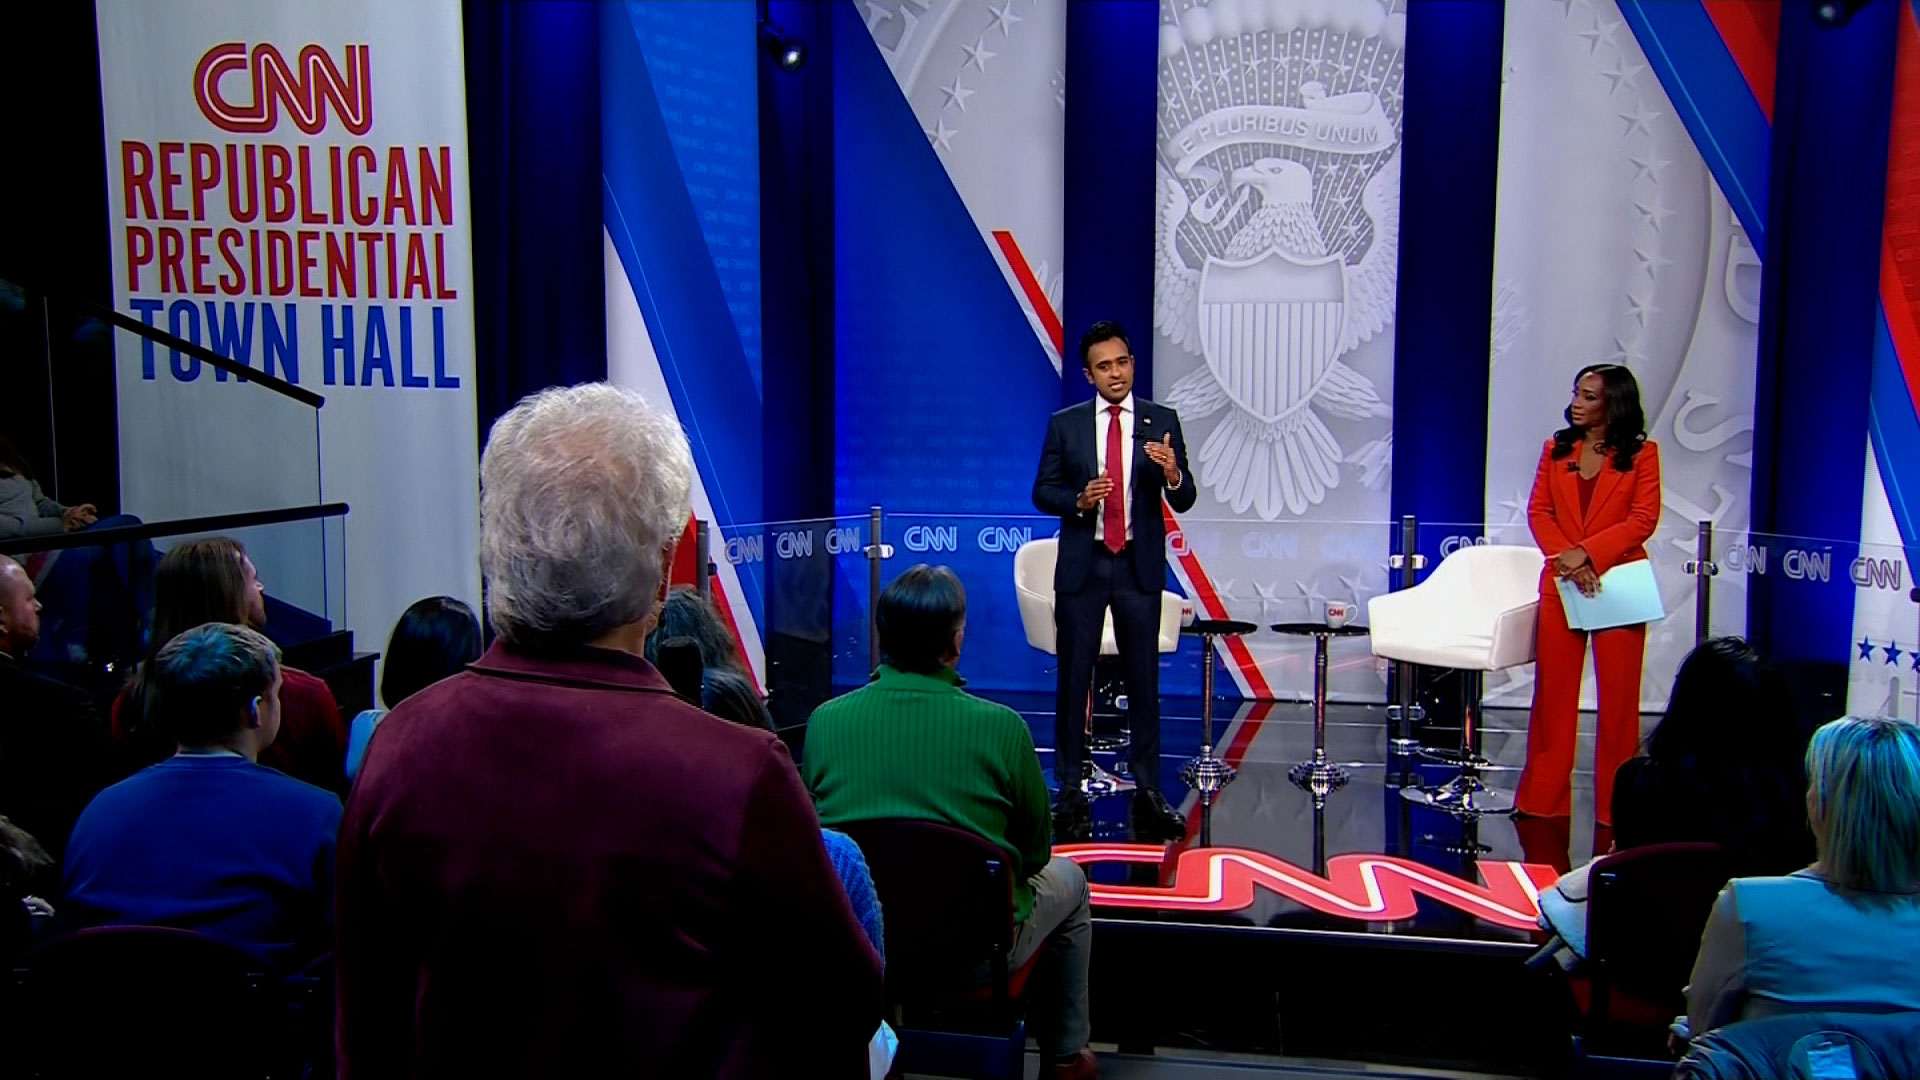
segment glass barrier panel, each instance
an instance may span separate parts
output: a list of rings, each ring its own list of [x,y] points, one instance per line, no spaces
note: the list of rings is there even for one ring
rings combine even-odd
[[[168,550],[191,540],[221,535],[241,542],[265,589],[268,633],[286,645],[328,634],[340,625],[344,614],[338,597],[344,580],[343,544],[328,538],[329,529],[339,535],[338,520],[315,519],[197,534],[111,542],[48,550],[18,552],[13,556],[33,578],[42,608],[40,640],[27,662],[53,676],[89,687],[143,659],[151,643],[155,567]]]
[[[968,629],[960,669],[971,690],[1001,696],[1011,693],[1043,696],[1050,712],[1057,671],[1053,650],[1053,542],[1060,531],[1058,518],[1040,515],[887,514],[884,532],[892,554],[883,562],[883,586],[917,563],[950,567],[960,579],[966,591]],[[1017,578],[1017,565],[1028,571],[1026,581]],[[1036,543],[1024,560],[1018,554]]]
[[[1920,721],[1920,603],[1916,603],[1916,582],[1911,554],[1898,544],[1865,543],[1847,570],[1847,580],[1854,590],[1853,631],[1847,636],[1849,665],[1848,691],[1845,706],[1848,713],[1898,716]]]
[[[1350,622],[1364,625],[1367,599],[1389,589],[1389,560],[1398,528],[1383,521],[1265,521],[1251,515],[1237,518],[1182,517],[1168,539],[1170,574],[1186,592],[1200,615],[1255,623],[1257,632],[1225,644],[1216,677],[1223,692],[1283,700],[1307,700],[1314,688],[1314,642],[1310,637],[1273,631],[1275,624],[1324,623],[1329,604],[1350,606]],[[1386,696],[1386,665],[1373,659],[1364,638],[1354,637],[1329,644],[1329,700],[1379,703]],[[1199,692],[1199,649],[1193,649],[1191,690]]]
[[[864,683],[867,670],[867,571],[864,549],[869,528],[865,516],[717,525],[713,528],[710,554],[725,588],[729,575],[738,584],[763,647],[769,704],[777,725],[785,727],[803,723],[813,708],[833,695],[835,687]]]
[[[287,397],[123,329],[102,327],[101,336],[112,354],[117,388],[117,416],[99,416],[98,423],[116,425],[122,511],[150,522],[312,505],[322,501],[318,410],[309,403]],[[293,327],[269,305],[248,305],[245,317],[234,314],[235,305],[196,305],[182,299],[154,316],[157,327],[290,381],[303,376],[292,351]]]
[[[1788,673],[1802,711],[1822,720],[1846,712],[1920,717],[1920,604],[1915,604],[1912,556],[1901,545],[1756,533],[1750,538],[1753,551],[1746,575],[1748,607],[1747,636]]]

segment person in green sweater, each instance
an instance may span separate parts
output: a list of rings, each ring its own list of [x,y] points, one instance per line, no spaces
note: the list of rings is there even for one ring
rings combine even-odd
[[[877,819],[927,820],[966,829],[1002,846],[1018,868],[1014,896],[1016,933],[1008,964],[1015,969],[1044,948],[1030,1018],[1043,1056],[1043,1077],[1093,1077],[1096,1063],[1088,1048],[1087,984],[1091,934],[1088,882],[1076,862],[1051,855],[1050,800],[1029,729],[1014,710],[967,693],[956,670],[965,631],[965,591],[950,568],[917,565],[897,577],[879,597],[877,627],[883,661],[870,684],[820,705],[809,721],[803,773],[824,827]]]

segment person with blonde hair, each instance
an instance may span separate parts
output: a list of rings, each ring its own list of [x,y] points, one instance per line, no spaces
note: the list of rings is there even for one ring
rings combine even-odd
[[[1818,855],[1813,865],[1783,877],[1735,878],[1720,894],[1708,922],[1687,990],[1687,1035],[1694,1037],[1736,1021],[1807,1011],[1920,1012],[1920,891],[1920,724],[1905,719],[1848,717],[1829,722],[1815,733],[1807,753],[1807,811]]]

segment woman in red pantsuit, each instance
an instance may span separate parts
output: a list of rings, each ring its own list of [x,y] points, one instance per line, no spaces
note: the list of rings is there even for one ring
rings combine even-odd
[[[1587,633],[1568,628],[1555,580],[1566,577],[1588,595],[1597,590],[1599,577],[1617,565],[1648,558],[1645,545],[1655,531],[1662,507],[1657,445],[1647,439],[1637,383],[1626,366],[1599,363],[1580,370],[1565,417],[1569,423],[1544,446],[1529,503],[1529,526],[1547,561],[1540,578],[1536,674],[1526,761],[1516,798],[1516,813],[1540,817],[1569,817],[1581,679],[1589,636],[1594,650],[1599,705],[1595,751],[1596,820],[1608,825],[1615,770],[1635,754],[1640,740],[1639,699],[1646,630],[1644,623]]]

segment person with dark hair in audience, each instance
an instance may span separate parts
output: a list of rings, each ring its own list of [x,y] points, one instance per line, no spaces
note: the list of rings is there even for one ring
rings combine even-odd
[[[21,661],[33,651],[40,634],[39,606],[34,585],[22,567],[10,558],[0,555],[0,813],[34,836],[56,860],[61,856],[73,824],[87,803],[109,781],[110,742],[106,725],[85,692],[28,670]]]
[[[1089,884],[1076,862],[1052,855],[1048,792],[1028,726],[1014,710],[964,692],[956,666],[965,636],[966,592],[950,568],[916,565],[888,584],[878,602],[877,627],[883,662],[871,683],[819,706],[809,721],[804,768],[823,823],[830,827],[874,819],[924,820],[962,828],[1002,846],[1016,866],[1014,908],[1016,933],[1008,964],[1015,969],[1044,948],[1045,975],[1033,1002],[1032,1021],[1046,1076],[1087,1077],[1097,1068],[1088,1044],[1087,983],[1091,933]]]
[[[439,596],[416,601],[402,614],[389,638],[379,692],[386,709],[368,709],[356,715],[349,726],[344,773],[349,785],[357,775],[370,740],[385,714],[407,697],[459,671],[481,656],[483,642],[479,623],[470,607],[454,597]]]
[[[689,516],[693,464],[686,436],[672,416],[630,390],[599,384],[543,391],[522,401],[493,425],[481,460],[481,560],[495,642],[475,665],[403,700],[381,724],[348,799],[339,855],[336,1043],[340,1077],[470,1076],[860,1076],[885,1006],[880,966],[831,867],[807,793],[782,743],[769,733],[722,721],[679,699],[641,652],[663,602],[675,544]]]
[[[1676,676],[1665,715],[1645,741],[1644,753],[1620,765],[1611,795],[1615,850],[1682,841],[1717,843],[1728,849],[1743,874],[1786,874],[1811,862],[1815,846],[1805,818],[1805,755],[1809,733],[1800,722],[1791,687],[1782,672],[1742,638],[1722,636],[1699,645],[1686,657]]]
[[[209,623],[175,635],[148,664],[146,692],[152,717],[176,737],[178,752],[100,793],[80,816],[66,854],[64,915],[81,925],[126,924],[170,926],[202,932],[244,948],[277,971],[295,970],[328,949],[336,838],[342,811],[338,796],[257,763],[280,729],[281,671],[277,647],[258,632],[237,624]]]
[[[764,697],[749,677],[732,669],[722,667],[703,671],[701,682],[701,708],[722,719],[760,730],[773,731],[773,724]]]
[[[1719,895],[1702,938],[1687,990],[1686,1034],[1693,1038],[1732,1022],[1798,1012],[1849,1011],[1920,1014],[1920,835],[1920,724],[1905,719],[1846,717],[1828,723],[1814,733],[1806,757],[1806,808],[1819,855],[1813,865],[1784,876],[1734,878]]]
[[[745,673],[746,668],[733,634],[712,603],[692,587],[681,585],[670,589],[664,602],[658,624],[646,641],[646,659],[659,665],[659,649],[664,642],[683,638],[695,643],[703,668],[708,671],[724,669]]]
[[[179,632],[209,622],[237,623],[260,631],[266,626],[265,588],[242,544],[227,537],[185,541],[171,548],[161,560],[155,575],[156,609],[149,657],[154,656]],[[304,671],[281,666],[280,737],[262,748],[260,763],[332,792],[344,791],[345,728],[337,702],[325,681]],[[114,740],[122,776],[171,756],[179,740],[158,721],[147,707],[146,674],[151,658],[137,669],[129,686],[114,700],[111,717]]]

